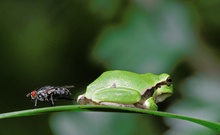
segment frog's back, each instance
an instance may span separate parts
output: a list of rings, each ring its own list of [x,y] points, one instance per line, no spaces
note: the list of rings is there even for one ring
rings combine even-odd
[[[107,88],[115,87],[116,88],[128,88],[138,90],[141,92],[153,86],[151,85],[155,85],[151,83],[154,83],[154,75],[150,73],[144,74],[139,74],[127,71],[118,70],[114,70],[112,71],[107,71],[105,72],[93,82],[87,87],[87,91],[99,90]],[[153,78],[149,78],[148,80],[148,77],[150,77],[153,76]]]

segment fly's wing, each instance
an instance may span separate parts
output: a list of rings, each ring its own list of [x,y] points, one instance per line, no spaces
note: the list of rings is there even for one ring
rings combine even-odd
[[[115,88],[109,88],[105,89],[99,90],[93,93],[91,97],[92,100],[98,103],[103,102],[110,102],[124,104],[133,104],[139,102],[141,100],[141,96],[139,92],[134,90],[129,89]]]
[[[65,88],[69,89],[74,88],[74,85],[71,85],[67,86],[62,86]]]
[[[52,93],[55,91],[55,88],[51,89],[46,90],[46,93],[50,95]]]

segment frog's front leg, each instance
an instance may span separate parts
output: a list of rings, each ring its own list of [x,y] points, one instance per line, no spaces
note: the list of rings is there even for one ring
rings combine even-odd
[[[141,108],[151,110],[155,110],[155,112],[158,108],[158,107],[155,102],[153,97],[151,97],[147,99],[143,104],[137,103],[134,105],[138,108]]]

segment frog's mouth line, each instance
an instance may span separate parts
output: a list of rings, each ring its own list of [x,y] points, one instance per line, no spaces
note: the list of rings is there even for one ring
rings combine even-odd
[[[155,89],[153,88],[157,89],[160,88],[165,85],[168,86],[170,86],[172,83],[166,80],[164,81],[163,81],[159,83],[154,87],[150,88],[153,89],[151,88]]]
[[[165,85],[168,86],[170,86],[172,84],[169,80],[168,82],[168,79],[159,83],[155,86],[145,90],[145,91],[142,95],[142,99],[146,99],[152,96],[153,96],[154,91],[159,88],[160,88]]]

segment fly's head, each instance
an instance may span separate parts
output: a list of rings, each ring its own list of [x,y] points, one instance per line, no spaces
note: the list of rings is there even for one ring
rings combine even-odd
[[[34,90],[33,91],[27,94],[26,96],[29,97],[31,96],[31,100],[32,98],[33,100],[37,98],[37,92],[38,91]]]
[[[33,91],[29,93],[25,96],[30,97],[31,97],[32,100],[46,101],[48,101],[48,95],[46,91],[44,90],[36,90],[38,91],[34,90]]]

